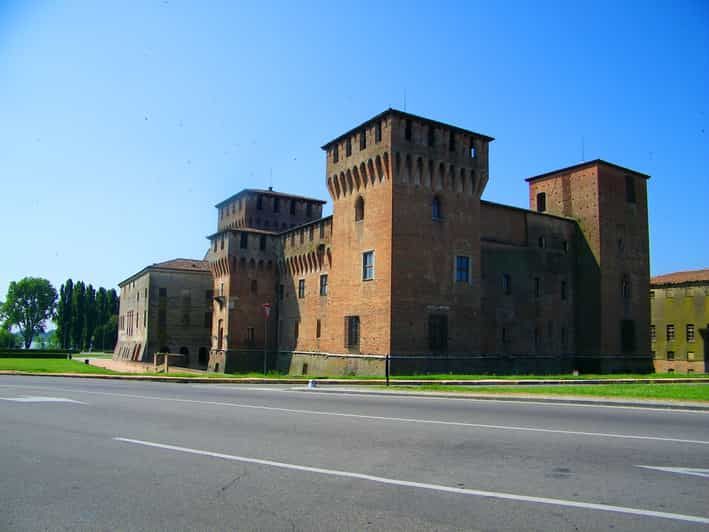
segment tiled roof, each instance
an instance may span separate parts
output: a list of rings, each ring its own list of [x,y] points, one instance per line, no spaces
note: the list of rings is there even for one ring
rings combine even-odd
[[[694,282],[709,282],[709,269],[702,269],[700,270],[696,270],[671,273],[653,277],[651,279],[651,285],[680,284]]]
[[[193,271],[209,271],[208,261],[193,259],[176,258],[171,260],[153,264],[149,267],[154,268]]]

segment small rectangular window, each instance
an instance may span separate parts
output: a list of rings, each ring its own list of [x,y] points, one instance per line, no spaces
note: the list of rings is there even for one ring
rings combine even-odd
[[[566,281],[562,281],[561,284],[561,300],[566,300],[567,298],[567,283]]]
[[[321,336],[321,320],[318,319],[316,322],[316,338],[320,338]]]
[[[309,218],[313,217],[312,216],[312,203],[307,203],[306,208],[306,216]]]
[[[297,343],[299,336],[299,320],[295,320],[294,325],[294,339]]]
[[[257,210],[262,210],[263,208],[263,197],[262,195],[258,195],[257,198]]]
[[[298,282],[298,298],[304,298],[305,296],[305,279],[300,279]]]
[[[309,241],[313,241],[314,237],[314,227],[312,224],[309,228],[308,233],[309,231]]]
[[[278,287],[278,296],[279,300],[283,300],[284,298],[284,286],[283,284],[279,284]]]
[[[429,348],[434,351],[442,351],[447,349],[448,345],[448,315],[441,315],[433,314],[429,316],[428,324]]]
[[[240,237],[240,248],[243,249],[247,249],[248,247],[248,233],[241,232]]]
[[[686,341],[690,343],[696,342],[695,341],[695,328],[694,324],[687,324],[686,327]]]
[[[545,212],[546,210],[546,193],[542,192],[541,192],[537,194],[537,211],[540,212]]]
[[[360,323],[359,316],[345,316],[345,347],[350,348],[358,348],[360,341]]]
[[[508,274],[503,274],[502,283],[503,287],[503,291],[505,295],[510,295],[512,291],[511,280],[511,276]]]
[[[410,141],[411,141],[412,137],[412,128],[411,121],[406,119],[405,124],[405,140]]]
[[[333,148],[333,162],[336,163],[339,161],[339,151],[338,146],[336,143],[335,146]],[[291,202],[291,205],[293,205],[293,202]],[[293,212],[290,213],[293,214]]]
[[[325,226],[324,222],[320,222],[319,225],[319,236],[321,239],[324,238],[325,234]]]
[[[625,319],[621,321],[621,348],[624,353],[629,353],[633,352],[636,348],[636,344],[635,321],[633,320]]]
[[[296,213],[296,204],[295,200],[291,200],[289,209],[290,215],[295,215]]]
[[[167,295],[167,289],[165,288],[160,288],[159,291],[159,296],[162,297],[166,297]]]
[[[651,324],[650,327],[650,336],[651,342],[656,342],[656,326],[655,324]]]
[[[362,130],[360,133],[359,137],[360,143],[360,150],[362,150],[366,149],[366,130]]]
[[[320,276],[320,296],[327,296],[328,294],[328,274],[324,274]]]
[[[429,126],[427,136],[427,144],[430,148],[435,146],[435,130],[433,126]]]
[[[261,235],[260,237],[259,244],[259,249],[263,251],[264,250],[266,249],[266,237],[265,235]]]
[[[273,211],[274,213],[278,213],[280,210],[280,199],[281,198],[275,197],[273,201]]]
[[[625,176],[626,192],[626,201],[629,203],[636,203],[636,199],[635,182],[633,176],[627,175]]]
[[[255,341],[255,329],[252,327],[248,327],[247,330],[247,342],[249,345],[253,345]]]
[[[368,251],[363,253],[362,272],[362,276],[363,280],[370,280],[374,279],[374,272],[375,274],[374,265],[374,251]]]
[[[466,256],[456,256],[456,267],[455,278],[456,282],[463,282],[468,283],[470,280],[470,258]]]
[[[450,132],[449,143],[449,151],[451,152],[455,152],[456,150],[456,146],[455,135],[453,131]]]
[[[382,127],[381,122],[377,122],[375,126],[375,143],[377,143],[381,142],[382,138]]]
[[[534,279],[534,296],[538,298],[539,297],[541,296],[541,283],[540,278],[536,277]]]
[[[667,354],[667,360],[673,360],[675,359],[675,355],[674,351],[668,351]]]
[[[345,147],[346,157],[347,157],[351,156],[352,152],[352,140],[349,136],[346,140]]]
[[[674,324],[670,324],[666,325],[666,340],[669,342],[674,341],[675,337],[675,329]]]

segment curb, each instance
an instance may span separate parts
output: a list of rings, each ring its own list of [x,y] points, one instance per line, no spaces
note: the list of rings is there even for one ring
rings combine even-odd
[[[404,396],[422,398],[443,398],[466,399],[481,401],[526,402],[536,403],[599,406],[634,407],[703,412],[709,412],[709,404],[679,402],[675,403],[662,403],[639,400],[635,401],[604,399],[590,399],[577,396],[536,396],[524,395],[516,396],[500,394],[491,394],[487,395],[462,393],[435,392],[373,391],[368,390],[346,389],[330,390],[306,388],[300,391],[308,393],[320,393],[329,394],[344,393],[357,395],[386,396],[400,397]]]
[[[248,377],[244,378],[216,377],[179,377],[131,374],[71,373],[47,373],[7,370],[0,370],[0,375],[9,375],[47,377],[82,378],[117,380],[124,380],[189,383],[240,384],[306,384],[310,381],[316,382],[318,387],[325,386],[340,386],[344,385],[357,386],[386,385],[386,379],[343,379],[331,378],[297,379]],[[697,377],[699,378],[627,379],[528,379],[513,380],[509,379],[487,379],[473,380],[395,379],[389,381],[392,386],[415,386],[432,384],[462,386],[523,386],[546,385],[587,385],[610,384],[696,384],[709,383],[709,377]]]

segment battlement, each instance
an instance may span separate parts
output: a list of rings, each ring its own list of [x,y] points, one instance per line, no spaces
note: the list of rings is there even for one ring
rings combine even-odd
[[[269,188],[268,190],[254,189],[245,189],[221,202],[215,205],[219,212],[218,217],[218,230],[246,228],[279,232],[306,222],[319,219],[322,215],[322,205],[327,202],[318,199],[278,192]]]

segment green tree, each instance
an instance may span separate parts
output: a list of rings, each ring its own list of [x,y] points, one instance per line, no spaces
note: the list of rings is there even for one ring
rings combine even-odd
[[[35,335],[45,331],[46,321],[54,317],[56,308],[57,292],[48,280],[40,278],[26,277],[17,282],[12,281],[9,287],[6,300],[0,310],[5,319],[6,325],[17,327],[23,339],[25,349],[29,348]]]
[[[72,337],[71,333],[72,329],[73,309],[72,304],[73,288],[74,288],[72,279],[68,279],[66,283],[61,286],[59,301],[57,308],[57,316],[56,320],[58,341],[61,348],[67,349],[71,347],[72,341]]]
[[[90,349],[92,346],[92,341],[94,337],[97,320],[96,295],[95,290],[91,284],[89,284],[86,289],[85,296],[85,315],[83,333],[82,332],[84,349]]]
[[[72,297],[72,311],[71,334],[71,341],[72,345],[75,349],[82,350],[84,349],[83,339],[85,315],[85,294],[86,290],[83,281],[77,281],[74,286]]]
[[[4,324],[0,324],[0,348],[17,348],[17,338],[15,334],[10,331],[9,327]],[[0,301],[0,309],[3,305]]]

